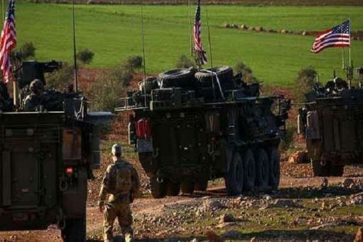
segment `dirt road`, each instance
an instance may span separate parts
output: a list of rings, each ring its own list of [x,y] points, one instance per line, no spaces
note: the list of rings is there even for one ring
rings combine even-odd
[[[287,205],[285,210],[267,210],[261,210],[269,201],[286,200],[291,199],[295,204],[298,199],[304,208],[295,212],[300,220],[302,228],[309,227],[309,223],[328,239],[351,240],[356,228],[363,225],[363,216],[358,216],[363,207],[362,203],[345,209],[339,210],[339,216],[334,218],[339,220],[333,229],[322,229],[323,233],[319,230],[320,223],[324,227],[328,220],[335,212],[318,208],[314,208],[314,204],[322,204],[327,203],[335,205],[334,201],[341,199],[348,201],[355,194],[360,192],[359,188],[363,183],[363,168],[349,167],[345,170],[344,177],[336,177],[325,180],[321,178],[312,178],[308,165],[290,165],[286,167],[283,163],[282,170],[291,169],[295,170],[295,174],[282,176],[279,192],[271,194],[249,194],[245,196],[229,198],[225,196],[225,191],[221,182],[213,182],[207,192],[197,193],[192,196],[167,197],[163,199],[153,199],[149,196],[135,200],[132,206],[134,212],[135,222],[134,227],[137,241],[158,241],[173,238],[189,241],[193,238],[205,239],[206,231],[213,230],[222,235],[228,231],[229,226],[220,225],[219,217],[225,214],[233,214],[236,218],[250,212],[253,217],[252,211],[262,214],[266,211],[266,218],[277,211],[277,215],[286,211],[291,211],[293,205]],[[254,237],[272,240],[279,240],[279,234],[297,239],[314,237],[314,230],[309,229],[303,230],[296,227],[300,232],[287,234],[278,224],[262,222],[261,226],[252,219],[248,218],[251,223],[251,230],[245,227],[247,223],[237,223],[232,225],[233,231],[243,230],[240,235],[243,239],[250,239]],[[31,241],[45,242],[50,241],[61,241],[59,231],[55,226],[51,226],[45,231],[0,232],[0,242]],[[101,241],[102,221],[102,215],[99,211],[94,201],[90,201],[87,210],[87,231],[88,241]],[[205,201],[221,201],[224,207],[219,211],[204,212]],[[359,187],[346,187],[342,184],[348,180]],[[342,223],[350,216],[351,221],[346,224]],[[293,231],[297,231],[291,225],[289,221],[288,226]],[[246,209],[243,204],[253,204]],[[256,229],[260,233],[250,233]],[[315,221],[316,215],[321,219]],[[235,205],[237,199],[239,206]],[[327,190],[322,190],[324,185]],[[306,215],[310,218],[305,220]],[[304,230],[306,235],[304,238]]]

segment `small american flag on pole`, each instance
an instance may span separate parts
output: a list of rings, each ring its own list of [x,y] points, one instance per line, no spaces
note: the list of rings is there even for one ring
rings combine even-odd
[[[193,30],[194,49],[195,55],[196,53],[197,62],[201,65],[206,64],[207,62],[207,58],[206,53],[203,48],[203,46],[201,40],[201,19],[200,0],[197,0],[197,4],[195,16],[195,20]]]
[[[350,45],[350,21],[348,20],[341,24],[325,31],[319,34],[316,38],[311,49],[311,52],[316,53],[318,53],[326,48],[333,47],[349,47]]]
[[[16,44],[16,40],[15,19],[15,0],[9,0],[9,2],[7,14],[1,34],[0,45],[0,65],[5,83],[7,83],[12,77],[12,66],[10,60],[10,55],[11,51],[15,48]]]

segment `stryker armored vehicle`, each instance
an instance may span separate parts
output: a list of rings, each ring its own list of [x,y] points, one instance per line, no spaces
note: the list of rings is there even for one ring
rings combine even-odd
[[[129,92],[122,104],[116,111],[129,112],[130,120],[128,127],[129,133],[129,142],[135,146],[141,164],[150,179],[151,190],[153,198],[161,198],[167,195],[174,196],[180,194],[180,189],[184,193],[192,193],[196,190],[206,191],[209,180],[217,178],[225,178],[225,183],[228,194],[233,195],[253,190],[270,190],[278,188],[280,173],[280,157],[278,147],[282,136],[285,130],[285,122],[290,103],[281,96],[259,96],[259,84],[255,83],[248,85],[242,79],[241,74],[235,75],[230,67],[219,67],[205,70],[185,69],[177,69],[162,73],[157,77],[146,78],[140,85],[139,91]]]
[[[304,134],[306,142],[307,152],[308,158],[311,162],[313,170],[314,176],[343,176],[344,165],[355,164],[362,164],[363,158],[363,90],[360,83],[359,87],[355,88],[339,77],[327,82],[325,86],[316,83],[312,91],[306,94],[306,102],[303,107],[299,110],[298,121],[298,133]],[[363,73],[363,68],[358,68],[359,80],[362,81]]]
[[[63,93],[55,91],[50,91],[43,93],[46,100],[43,107],[37,107],[37,111],[26,112],[7,107],[0,112],[0,231],[19,230],[45,229],[51,224],[57,224],[61,230],[63,241],[85,241],[86,235],[86,217],[87,179],[92,178],[92,169],[98,168],[100,159],[98,130],[93,121],[99,120],[99,115],[94,113],[88,113],[86,99],[79,93]],[[25,88],[35,77],[45,83],[43,72],[60,67],[58,62],[25,62],[16,74],[17,80],[20,87]]]

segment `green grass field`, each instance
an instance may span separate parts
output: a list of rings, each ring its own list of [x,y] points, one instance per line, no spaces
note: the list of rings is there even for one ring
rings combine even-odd
[[[255,7],[233,6],[202,6],[202,38],[206,49],[210,58],[207,29],[207,12],[210,27],[213,61],[213,65],[234,65],[237,61],[242,60],[253,69],[257,77],[266,83],[277,85],[290,86],[301,68],[311,65],[318,70],[321,80],[325,80],[331,76],[334,68],[341,73],[342,50],[338,49],[328,49],[317,55],[309,53],[314,38],[310,36],[285,35],[279,34],[243,32],[239,30],[222,28],[223,23],[235,23],[277,29],[300,30],[322,30],[332,27],[348,18],[352,20],[352,30],[363,30],[363,7]],[[80,5],[76,6],[77,38],[78,48],[89,48],[95,52],[95,57],[91,67],[109,67],[115,65],[128,56],[142,54],[141,39],[141,6],[113,6]],[[180,6],[143,6],[144,15],[145,47],[147,72],[154,73],[173,68],[179,56],[183,54],[190,55],[190,35],[194,12],[194,7]],[[26,41],[31,41],[36,45],[37,60],[45,60],[54,59],[71,61],[72,55],[72,9],[70,5],[42,4],[22,3],[17,3],[16,18],[18,42],[19,46]],[[352,56],[355,66],[363,65],[363,41],[352,41]]]

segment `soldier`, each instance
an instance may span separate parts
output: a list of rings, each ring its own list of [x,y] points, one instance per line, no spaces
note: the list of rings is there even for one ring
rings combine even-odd
[[[12,104],[12,100],[9,95],[8,92],[8,90],[6,85],[1,79],[0,82],[0,111],[12,111],[13,107]]]
[[[122,151],[120,144],[113,144],[111,152],[113,156],[113,164],[109,165],[104,176],[99,195],[99,210],[104,213],[104,221],[103,225],[104,229],[104,242],[111,242],[113,237],[112,232],[114,220],[117,218],[126,242],[132,241],[133,231],[131,227],[132,223],[132,217],[130,205],[133,201],[133,199],[138,192],[140,185],[138,174],[132,165],[121,159]],[[109,196],[107,202],[105,202],[107,194]]]
[[[44,87],[42,82],[38,79],[34,79],[30,84],[30,88],[31,94],[30,94],[25,98],[24,103],[24,107],[25,111],[34,111],[41,105],[43,105],[43,95]]]

